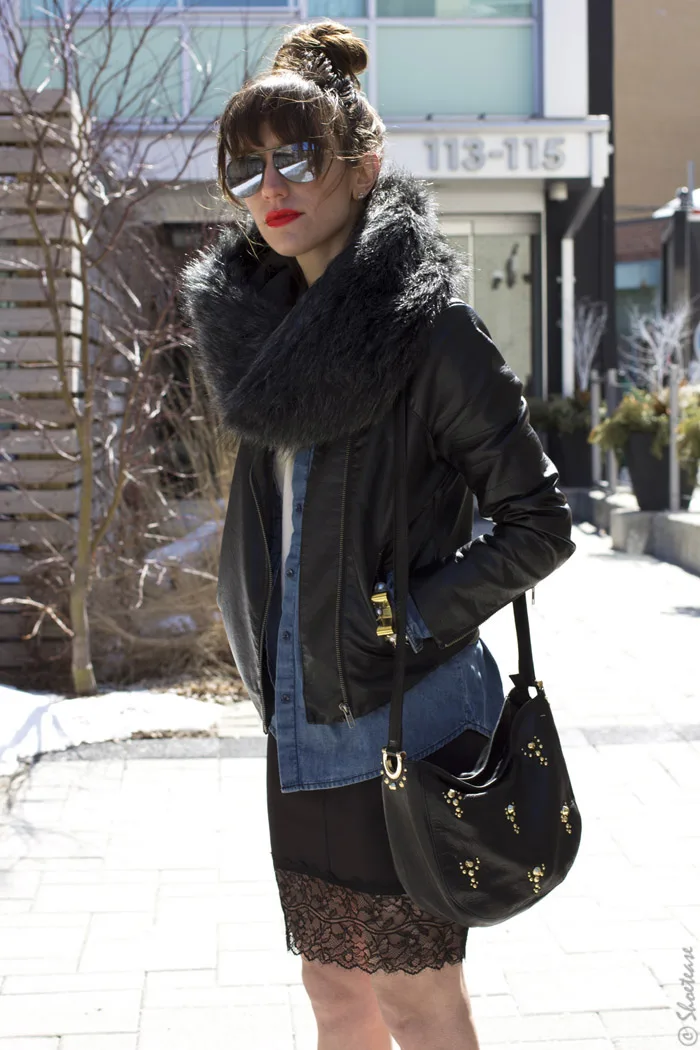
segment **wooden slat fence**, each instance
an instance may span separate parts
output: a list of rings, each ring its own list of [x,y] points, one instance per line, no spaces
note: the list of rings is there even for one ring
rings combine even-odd
[[[34,221],[28,207],[28,190],[36,186],[37,152],[32,123],[19,116],[25,105],[11,92],[0,92],[0,373],[0,598],[37,597],[36,580],[51,546],[62,547],[72,544],[79,492],[77,466],[64,457],[77,449],[69,398],[79,396],[79,335],[82,321],[80,287],[72,275],[77,272],[76,234],[60,194],[48,183],[41,185]],[[19,606],[1,605],[0,610],[0,679],[15,680],[33,661],[50,657],[60,643],[56,626],[46,619],[36,640],[23,640],[36,615]],[[50,160],[52,177],[58,181],[69,178],[74,124],[72,104],[49,90],[31,100],[33,113],[51,113],[50,147],[43,150],[42,160]],[[47,249],[60,271],[56,309],[47,301],[41,270],[45,267]],[[57,358],[57,333],[63,333],[67,383],[63,389]]]

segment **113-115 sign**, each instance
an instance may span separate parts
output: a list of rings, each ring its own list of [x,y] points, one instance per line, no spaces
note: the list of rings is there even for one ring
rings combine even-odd
[[[482,170],[491,163],[500,166],[505,165],[508,171],[553,172],[563,168],[566,163],[566,139],[562,137],[508,136],[501,139],[454,135],[426,138],[424,142],[428,169],[434,172],[446,171],[457,172],[461,170],[473,172]]]

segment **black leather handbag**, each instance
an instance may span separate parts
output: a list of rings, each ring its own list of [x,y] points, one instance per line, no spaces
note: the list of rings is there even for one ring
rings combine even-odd
[[[505,701],[497,725],[475,768],[456,777],[427,760],[408,761],[402,749],[402,726],[405,644],[396,644],[388,746],[383,751],[383,803],[389,840],[398,877],[408,895],[426,912],[467,927],[495,925],[527,909],[560,885],[572,866],[580,844],[581,821],[554,720],[542,683],[535,678],[526,599],[523,594],[513,602],[519,650],[519,672],[511,677],[514,684]],[[395,422],[396,461],[394,519],[394,599],[395,638],[404,639],[408,590],[408,535],[406,489],[406,402],[403,393],[396,403]]]

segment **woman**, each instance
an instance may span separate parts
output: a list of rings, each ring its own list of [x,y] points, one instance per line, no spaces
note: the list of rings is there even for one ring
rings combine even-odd
[[[379,775],[387,731],[394,651],[391,640],[379,634],[371,595],[385,586],[392,595],[393,403],[403,388],[408,395],[408,492],[410,581],[404,726],[408,757],[431,756],[454,773],[472,766],[489,740],[504,701],[499,673],[477,630],[482,621],[556,569],[573,552],[570,514],[555,471],[530,426],[521,383],[505,364],[480,320],[454,293],[462,277],[459,261],[439,231],[434,204],[422,183],[382,162],[385,128],[358,85],[368,55],[364,44],[339,23],[298,27],[281,46],[271,71],[247,84],[230,99],[220,121],[218,163],[220,186],[231,204],[250,213],[243,229],[223,231],[216,245],[188,266],[184,276],[185,304],[195,329],[198,356],[223,422],[240,440],[222,545],[218,600],[238,669],[268,733],[268,806],[272,853],[290,949],[302,955],[303,977],[318,1023],[320,1050],[389,1050],[392,1035],[403,1050],[474,1050],[478,1044],[462,972],[467,930],[425,914],[406,896],[394,870],[384,823]],[[493,535],[471,540],[473,494],[495,524]]]

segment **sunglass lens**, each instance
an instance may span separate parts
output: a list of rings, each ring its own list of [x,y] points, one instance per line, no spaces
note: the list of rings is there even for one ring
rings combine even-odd
[[[233,196],[243,199],[253,195],[259,190],[262,184],[264,165],[262,158],[253,156],[230,159],[226,169],[226,181],[227,187]]]
[[[312,148],[307,144],[301,144],[296,146],[286,147],[274,152],[273,157],[275,168],[289,181],[295,183],[306,183],[314,180],[315,174],[311,164]]]

